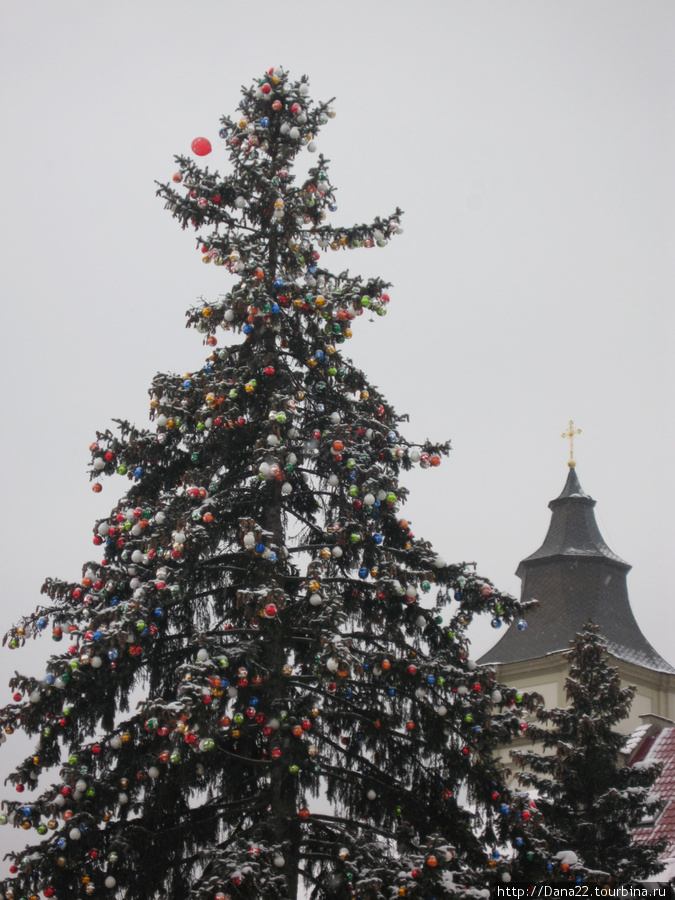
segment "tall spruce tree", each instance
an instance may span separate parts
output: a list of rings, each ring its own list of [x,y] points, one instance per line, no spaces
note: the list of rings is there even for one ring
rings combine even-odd
[[[649,794],[658,773],[658,766],[632,768],[622,765],[619,754],[626,736],[615,730],[618,723],[628,718],[635,693],[635,686],[622,687],[619,671],[608,663],[606,643],[591,620],[575,638],[568,656],[570,667],[565,686],[569,706],[562,708],[538,708],[536,715],[541,724],[530,723],[526,735],[544,750],[510,751],[514,761],[525,768],[517,774],[520,783],[539,792],[536,803],[540,816],[531,846],[537,849],[533,870],[548,858],[551,876],[583,876],[623,882],[647,878],[660,870],[658,855],[664,848],[659,844],[640,843],[633,840],[632,833],[643,817],[658,811],[659,801]],[[549,861],[562,851],[573,851],[579,859],[578,865],[570,867],[566,859],[552,867]]]
[[[325,221],[335,202],[326,159],[320,156],[306,174],[294,175],[294,163],[316,149],[315,136],[333,114],[330,105],[311,102],[306,79],[294,83],[277,68],[243,93],[237,117],[223,119],[220,135],[229,158],[229,175],[199,168],[193,157],[177,157],[177,174],[157,191],[183,227],[197,228],[204,259],[230,272],[231,287],[223,298],[188,310],[189,324],[202,333],[210,354],[203,368],[187,376],[159,374],[150,389],[152,428],[142,431],[123,421],[92,444],[92,477],[122,475],[129,489],[93,532],[99,554],[75,583],[49,579],[43,588],[50,601],[21,620],[8,636],[12,648],[47,629],[69,646],[49,659],[44,676],[13,678],[14,701],[0,712],[3,727],[38,736],[37,747],[8,778],[21,795],[4,803],[10,821],[38,837],[12,860],[12,874],[0,887],[7,900],[33,897],[228,900],[319,898],[444,898],[494,876],[495,819],[507,794],[490,752],[517,727],[513,698],[494,689],[491,672],[477,672],[469,657],[466,628],[478,611],[510,620],[520,608],[467,565],[447,565],[399,514],[407,493],[399,481],[402,469],[436,467],[449,445],[409,443],[398,430],[403,418],[342,354],[341,346],[364,309],[383,316],[389,301],[384,280],[330,272],[321,258],[325,251],[386,245],[400,229],[400,210],[371,224],[334,228]],[[205,156],[211,145],[204,138],[193,141],[193,153]],[[220,348],[217,333],[234,331],[232,346]]]

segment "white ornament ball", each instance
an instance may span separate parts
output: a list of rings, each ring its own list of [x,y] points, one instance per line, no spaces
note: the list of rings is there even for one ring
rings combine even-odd
[[[201,647],[197,654],[197,658],[200,662],[204,662],[209,659],[209,654],[207,650]]]
[[[74,828],[70,830],[69,835],[70,840],[76,841],[81,839],[81,833],[78,828]]]
[[[278,855],[273,858],[273,863],[276,868],[280,868],[284,867],[285,863],[285,860],[283,856],[279,855]]]
[[[155,779],[158,778],[160,773],[158,768],[154,766],[150,766],[148,770],[148,775],[151,779]]]
[[[343,552],[342,548],[336,546],[332,549],[331,553],[334,559],[336,559],[340,558],[343,554]]]
[[[375,790],[371,789],[367,792],[367,798],[372,801],[376,799],[377,798],[377,794]]]
[[[104,884],[106,888],[111,889],[115,887],[117,883],[115,878],[111,874],[105,878]]]
[[[283,495],[289,495],[291,494],[293,489],[291,484],[287,482],[282,485],[282,487],[281,491]]]

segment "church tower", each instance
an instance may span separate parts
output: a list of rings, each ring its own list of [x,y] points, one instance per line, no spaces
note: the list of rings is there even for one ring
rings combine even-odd
[[[629,718],[620,729],[629,734],[640,722],[640,715],[651,714],[675,719],[675,669],[658,654],[643,635],[631,609],[626,581],[631,566],[620,558],[607,546],[597,526],[594,510],[596,503],[581,487],[572,457],[566,483],[560,495],[548,504],[552,514],[548,532],[541,547],[521,562],[516,573],[522,581],[521,596],[522,601],[536,599],[541,605],[527,614],[528,628],[520,631],[515,621],[494,647],[477,660],[479,664],[494,667],[501,682],[525,691],[535,690],[542,694],[546,706],[567,706],[564,686],[568,663],[563,657],[571,640],[591,618],[607,642],[611,663],[618,668],[623,682],[638,687]]]

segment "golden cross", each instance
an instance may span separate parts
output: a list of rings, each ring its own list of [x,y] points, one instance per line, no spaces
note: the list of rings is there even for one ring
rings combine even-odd
[[[581,429],[574,429],[574,423],[570,419],[568,431],[562,434],[562,437],[569,439],[570,445],[570,458],[568,462],[568,466],[573,469],[576,465],[576,461],[574,460],[573,443],[575,435],[581,434]]]

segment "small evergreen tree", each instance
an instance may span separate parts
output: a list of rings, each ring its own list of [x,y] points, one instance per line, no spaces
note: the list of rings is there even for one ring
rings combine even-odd
[[[646,878],[659,872],[658,854],[664,847],[634,841],[631,834],[643,817],[658,810],[659,802],[650,797],[650,790],[659,771],[658,767],[630,768],[621,764],[619,754],[626,737],[615,730],[616,724],[628,717],[635,692],[635,686],[622,687],[618,670],[608,664],[606,644],[595,625],[589,621],[582,632],[575,637],[568,656],[570,667],[565,686],[569,706],[565,708],[539,708],[536,715],[541,724],[530,724],[526,735],[544,750],[512,751],[510,756],[525,769],[517,774],[520,783],[539,792],[536,804],[543,821],[538,822],[537,857],[539,861],[553,858],[562,851],[573,851],[580,861],[575,873],[621,881]],[[551,874],[558,875],[561,869],[557,865]],[[563,862],[563,872],[569,863]]]
[[[204,367],[188,376],[156,375],[151,391],[151,430],[120,423],[119,433],[101,432],[92,450],[92,478],[116,474],[130,481],[127,492],[93,531],[102,556],[85,564],[79,581],[48,580],[43,588],[51,601],[23,619],[7,637],[14,648],[47,628],[69,648],[50,657],[44,677],[16,676],[14,702],[0,712],[3,727],[39,736],[36,750],[8,777],[21,796],[4,804],[14,825],[38,834],[35,843],[13,856],[12,875],[0,888],[7,900],[42,894],[62,900],[85,897],[262,900],[445,897],[489,878],[497,798],[509,796],[491,754],[495,745],[509,739],[518,717],[494,707],[492,673],[477,671],[469,658],[466,628],[477,611],[511,619],[520,606],[475,575],[472,565],[447,565],[399,514],[407,493],[398,480],[403,469],[436,467],[449,446],[411,443],[398,431],[402,418],[341,351],[362,311],[384,315],[389,301],[385,281],[333,273],[321,261],[324,252],[385,245],[400,229],[400,210],[371,224],[335,229],[325,221],[335,202],[325,158],[297,177],[292,166],[333,114],[329,104],[311,102],[306,79],[294,83],[277,68],[244,92],[237,117],[223,119],[221,133],[231,170],[223,176],[180,156],[174,181],[158,190],[182,226],[197,228],[203,257],[233,276],[226,296],[187,312],[210,350]],[[229,347],[217,348],[222,328],[238,335]],[[204,156],[210,142],[198,138],[192,150]]]

